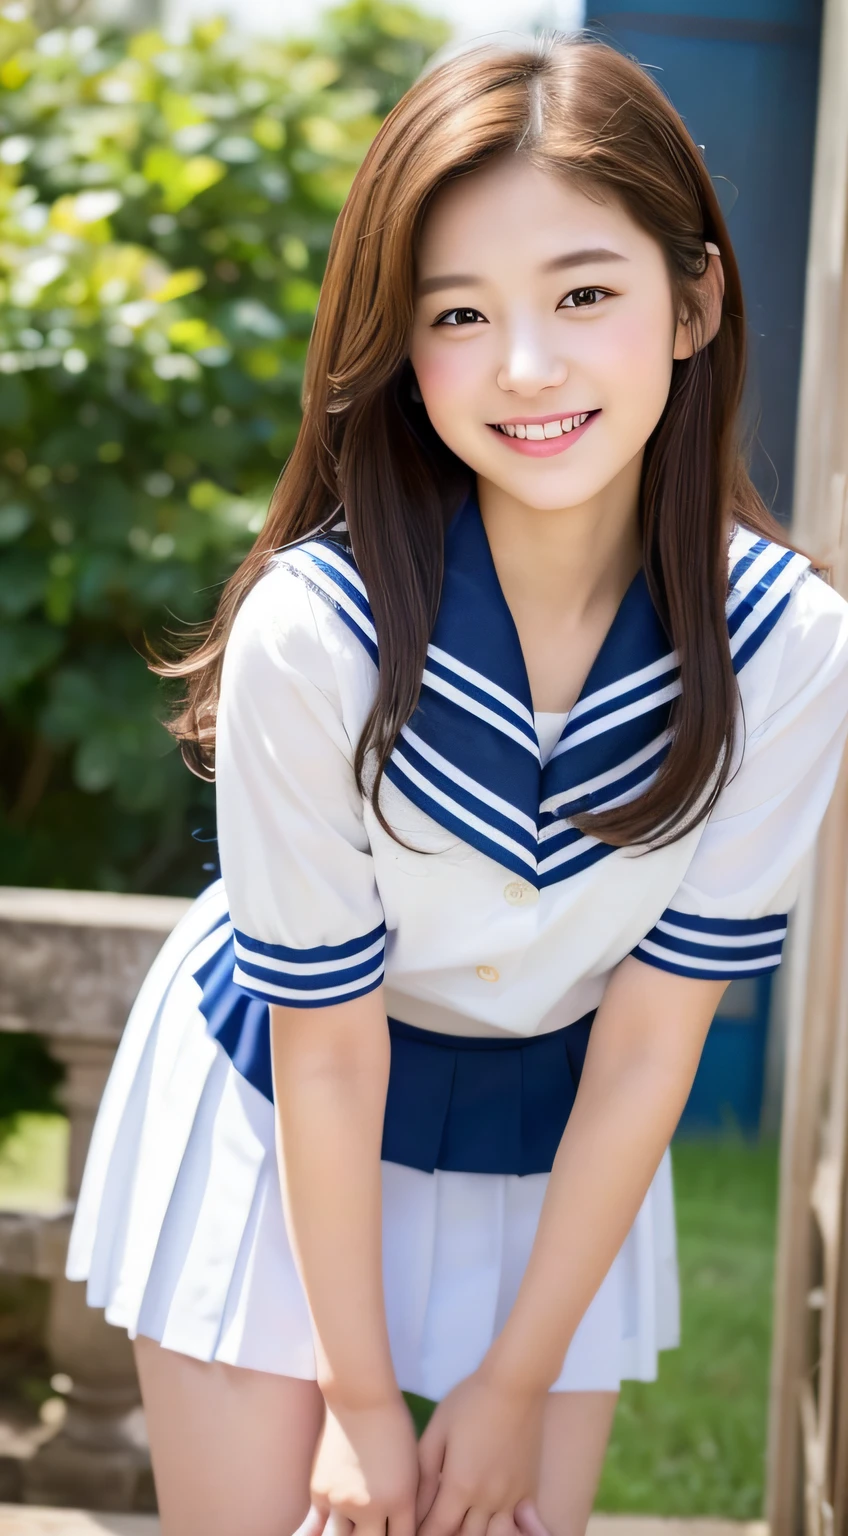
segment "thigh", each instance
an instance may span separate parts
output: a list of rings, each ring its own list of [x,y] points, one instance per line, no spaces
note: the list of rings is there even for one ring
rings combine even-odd
[[[541,1472],[537,1505],[540,1516],[551,1536],[583,1536],[591,1513],[614,1417],[618,1393],[597,1391],[577,1392],[549,1392],[544,1421]]]
[[[140,1335],[134,1345],[150,1442],[163,1536],[291,1536],[305,1517],[309,1506],[309,1478],[314,1450],[323,1417],[323,1400],[316,1383],[216,1362],[203,1362],[167,1349]]]

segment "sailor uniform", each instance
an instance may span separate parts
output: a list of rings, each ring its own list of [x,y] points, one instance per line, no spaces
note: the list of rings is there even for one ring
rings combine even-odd
[[[390,1341],[399,1386],[436,1399],[478,1366],[510,1310],[528,1259],[554,1154],[577,1091],[593,1019],[612,971],[626,955],[687,977],[735,979],[775,970],[805,863],[835,783],[848,726],[848,605],[797,554],[735,525],[729,542],[727,624],[739,692],[737,740],[730,775],[711,813],[665,848],[615,848],[575,829],[570,815],[631,800],[654,778],[668,750],[680,668],[640,570],[630,585],[573,708],[560,718],[534,714],[520,643],[495,570],[475,495],[469,494],[446,533],[444,586],[416,710],[395,743],[379,794],[391,837],[354,781],[353,754],[375,696],[379,658],[371,609],[343,527],[278,552],[239,610],[225,651],[217,729],[218,834],[222,872],[168,938],[133,1007],[97,1118],[75,1219],[67,1267],[110,1321],[193,1356],[315,1379],[309,1312],[286,1235],[275,1155],[268,1004],[317,1008],[384,988],[392,1050],[382,1146],[384,1284]],[[623,1378],[654,1379],[658,1352],[678,1342],[679,1314],[670,1156],[667,1150],[629,1234],[577,1329],[553,1390],[616,1389]]]

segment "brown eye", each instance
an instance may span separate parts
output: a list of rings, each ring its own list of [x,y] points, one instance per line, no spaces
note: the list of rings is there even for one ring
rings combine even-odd
[[[468,323],[467,319],[458,319],[455,321],[450,321],[449,317],[453,315],[460,317],[478,316],[481,313],[475,309],[468,307],[463,307],[448,311],[435,322],[436,325],[440,325],[446,322],[456,326]]]
[[[571,291],[565,298],[563,302],[564,306],[573,308],[584,307],[595,307],[598,297],[602,298],[606,296],[606,290],[592,287],[585,287]]]

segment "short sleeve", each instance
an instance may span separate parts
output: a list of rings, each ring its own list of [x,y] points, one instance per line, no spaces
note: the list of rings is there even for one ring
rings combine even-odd
[[[353,747],[345,721],[345,688],[363,689],[363,669],[372,666],[335,614],[291,569],[275,565],[251,590],[238,612],[225,650],[216,733],[216,787],[220,863],[234,931],[236,984],[258,999],[287,1006],[317,1007],[357,998],[378,986],[383,976],[385,924],[353,766]]]
[[[848,604],[820,578],[810,573],[802,580],[751,666],[751,678],[739,677],[747,729],[740,765],[726,784],[708,818],[686,874],[668,908],[632,953],[644,962],[677,974],[704,979],[752,977],[778,968],[790,909],[797,896],[805,857],[813,845],[835,785],[848,729]]]

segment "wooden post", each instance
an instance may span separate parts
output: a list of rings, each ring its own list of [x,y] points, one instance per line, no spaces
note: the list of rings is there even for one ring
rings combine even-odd
[[[769,1436],[767,1512],[773,1536],[845,1536],[848,1531],[848,1053],[848,759],[843,766],[795,914],[787,970],[788,1029]],[[799,407],[793,535],[812,555],[832,563],[834,585],[848,598],[848,116],[848,0],[825,0],[821,71]]]

